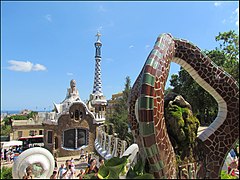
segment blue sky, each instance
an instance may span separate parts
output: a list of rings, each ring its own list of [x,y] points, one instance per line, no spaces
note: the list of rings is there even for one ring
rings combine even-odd
[[[82,100],[88,99],[93,89],[95,60],[94,55],[95,51],[94,44],[98,29],[102,35],[101,40],[103,44],[102,49],[102,74],[103,92],[107,99],[110,99],[112,94],[119,92],[123,90],[126,76],[130,76],[133,85],[159,34],[164,33],[171,33],[174,37],[187,39],[202,49],[214,49],[219,43],[215,41],[215,37],[220,32],[232,30],[238,31],[238,13],[238,2],[178,2],[174,1],[162,2],[104,2],[36,2],[24,2],[2,2],[1,28],[2,32],[1,37],[2,52],[1,61],[1,110],[14,110],[29,109],[36,110],[51,109],[53,102],[60,103],[65,97],[71,79],[75,79]],[[178,72],[179,66],[171,63],[170,75]]]

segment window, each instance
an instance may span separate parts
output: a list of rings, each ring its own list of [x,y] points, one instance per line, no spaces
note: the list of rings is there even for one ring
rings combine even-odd
[[[88,137],[87,139],[88,134],[88,130],[82,129],[70,129],[65,131],[64,130],[63,139],[63,147],[72,149],[76,149],[81,147],[81,146],[89,144],[88,143]]]
[[[22,137],[22,131],[18,131],[18,138]]]
[[[76,110],[75,113],[75,120],[79,120],[79,110]]]
[[[35,132],[34,134],[34,130],[30,130],[29,132],[29,136],[34,136]]]
[[[58,149],[58,138],[56,137],[54,138],[55,144],[55,149]]]
[[[39,130],[39,135],[43,135],[43,131],[41,130]]]
[[[52,140],[53,132],[52,131],[48,131],[47,140],[48,143],[51,144],[52,144]]]

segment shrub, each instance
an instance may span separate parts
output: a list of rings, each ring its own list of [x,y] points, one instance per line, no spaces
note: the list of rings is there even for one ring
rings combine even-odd
[[[2,167],[0,173],[1,171],[0,175],[1,179],[12,179],[12,168],[6,167],[4,166]]]

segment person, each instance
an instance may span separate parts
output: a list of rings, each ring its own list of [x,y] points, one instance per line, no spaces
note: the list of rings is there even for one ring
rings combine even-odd
[[[58,174],[56,170],[54,170],[52,176],[51,174],[50,179],[57,179],[57,176]]]
[[[23,179],[33,179],[32,171],[32,167],[30,166],[29,165],[26,169],[26,173],[23,177]]]
[[[237,169],[238,165],[238,160],[234,159],[231,163],[228,168],[228,174],[233,175],[231,176],[235,176],[239,178],[239,170]]]
[[[84,150],[82,149],[81,148],[80,157],[79,159],[80,161],[85,158]]]
[[[88,151],[86,151],[85,155],[85,159],[88,163]]]
[[[3,163],[4,159],[4,151],[1,151],[1,160]]]
[[[70,160],[66,160],[65,167],[61,170],[60,175],[62,178],[63,179],[73,179],[74,172],[73,171],[71,167],[71,161]]]
[[[71,170],[75,176],[76,172],[75,167],[74,160],[72,157],[70,161],[71,169]]]
[[[82,175],[84,174],[84,169],[80,169],[80,171],[78,175],[76,176],[80,178],[78,179],[82,179]]]
[[[97,165],[96,167],[97,162],[96,164],[96,159],[92,159],[91,158],[90,163],[83,174],[88,174],[95,173],[95,176],[97,176],[98,170]]]
[[[57,157],[55,156],[54,158],[55,168],[57,168]]]
[[[89,165],[92,158],[91,152],[88,156],[87,161],[87,162]]]
[[[63,175],[64,168],[64,164],[61,164],[61,165],[58,170],[58,177],[59,179],[63,179],[62,175]]]
[[[99,169],[103,164],[104,166],[104,159],[100,157],[99,160]]]

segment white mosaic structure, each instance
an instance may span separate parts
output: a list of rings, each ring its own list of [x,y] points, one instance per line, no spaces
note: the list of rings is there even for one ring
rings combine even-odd
[[[95,69],[94,80],[93,91],[91,95],[90,94],[90,99],[87,105],[89,105],[88,106],[92,113],[93,112],[95,119],[95,123],[97,124],[101,124],[105,122],[106,110],[107,101],[105,96],[103,94],[102,89],[101,70],[101,50],[102,44],[100,40],[101,33],[100,35],[99,31],[96,36],[97,36],[97,40],[94,45],[95,45],[96,50],[95,55]]]
[[[114,135],[110,135],[105,131],[105,127],[106,126],[102,125],[98,127],[97,128],[96,132],[95,147],[96,150],[103,158],[108,159],[109,159],[113,157],[121,157],[127,148],[127,142],[124,140],[119,139],[119,138]]]
[[[36,147],[26,150],[20,154],[16,160],[13,165],[12,171],[13,179],[22,179],[26,172],[26,168],[29,166],[33,167],[32,168],[32,172],[34,176],[34,179],[49,179],[54,169],[54,158],[53,156],[47,149],[39,147]]]

